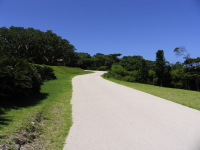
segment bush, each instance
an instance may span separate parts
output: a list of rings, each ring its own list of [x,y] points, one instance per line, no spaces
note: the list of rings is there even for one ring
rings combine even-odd
[[[113,65],[111,68],[111,72],[112,72],[119,75],[123,77],[129,74],[127,72],[121,65]]]
[[[115,73],[111,71],[109,71],[109,72],[102,75],[106,78],[113,78],[119,80],[121,80],[123,77],[118,74]]]
[[[155,85],[155,82],[156,74],[154,70],[150,69],[148,72],[148,84]],[[156,80],[156,82],[157,82],[157,81]]]
[[[39,75],[40,74],[42,81],[50,80],[55,79],[56,79],[56,77],[54,73],[54,70],[51,68],[46,66],[42,67],[42,66],[37,65],[35,66],[38,71]]]
[[[6,97],[12,97],[22,95],[27,95],[41,91],[40,90],[40,88],[42,84],[41,76],[40,75],[37,71],[36,67],[28,63],[26,60],[22,59],[16,59],[10,58],[8,59],[4,57],[0,57],[0,96],[5,98]]]
[[[108,67],[106,66],[100,66],[97,70],[103,71],[107,71],[108,69]]]
[[[122,78],[122,80],[130,82],[135,82],[135,78],[130,76],[126,76]]]

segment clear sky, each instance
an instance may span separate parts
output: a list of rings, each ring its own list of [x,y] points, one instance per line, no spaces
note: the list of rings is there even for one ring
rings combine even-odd
[[[69,40],[71,44],[75,46],[78,52],[85,52],[93,55],[97,53],[109,54],[114,53],[120,53],[124,56],[142,55],[146,60],[155,60],[157,50],[164,50],[166,60],[172,63],[179,61],[183,62],[184,58],[180,57],[178,59],[173,51],[175,47],[184,46],[190,54],[192,58],[200,57],[200,0],[0,0],[0,27],[8,27],[13,26],[26,28],[30,27],[44,31],[51,30],[58,35],[65,39]]]

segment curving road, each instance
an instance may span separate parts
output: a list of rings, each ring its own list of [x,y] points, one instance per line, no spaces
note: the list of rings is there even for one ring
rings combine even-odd
[[[129,88],[106,80],[99,76],[105,72],[99,71],[95,71],[95,73],[91,74],[77,76],[73,78],[73,96],[71,101],[73,113],[72,112],[73,122],[74,122],[71,128],[68,136],[66,140],[66,144],[63,150],[200,150],[200,111],[195,110],[146,93]]]

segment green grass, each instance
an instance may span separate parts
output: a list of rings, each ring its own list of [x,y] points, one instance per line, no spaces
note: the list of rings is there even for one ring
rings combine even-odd
[[[199,110],[200,110],[200,92],[187,90],[171,88],[162,87],[145,84],[138,83],[134,83],[118,80],[111,78],[104,78],[103,76],[103,78],[108,80],[125,86],[141,91],[163,98],[167,100],[172,101],[176,103],[182,104],[182,105]]]
[[[54,149],[61,149],[64,145],[65,139],[67,136],[70,128],[72,124],[71,107],[70,101],[72,94],[72,85],[71,81],[74,76],[79,75],[90,73],[83,70],[79,68],[57,67],[54,66],[52,67],[55,71],[57,78],[56,80],[52,80],[45,82],[41,89],[41,94],[35,95],[30,99],[37,101],[35,103],[24,105],[24,107],[16,107],[11,109],[5,110],[4,108],[4,114],[1,114],[0,121],[0,146],[4,142],[10,142],[7,140],[11,140],[16,139],[16,131],[21,132],[25,132],[24,130],[34,127],[34,133],[37,137],[34,142],[29,144],[31,146],[36,148],[34,149],[41,149],[45,150]],[[36,128],[36,124],[38,124],[38,129]],[[38,114],[42,116],[38,118]],[[33,126],[32,122],[36,123]],[[6,137],[10,139],[5,140]]]

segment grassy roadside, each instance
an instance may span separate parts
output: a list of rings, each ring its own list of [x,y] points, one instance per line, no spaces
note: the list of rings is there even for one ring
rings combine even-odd
[[[173,102],[181,104],[185,106],[199,110],[200,110],[200,92],[194,91],[186,90],[171,88],[162,87],[145,84],[137,83],[126,82],[124,81],[118,80],[111,78],[106,78],[102,76],[103,78],[116,83],[119,84],[135,89],[141,91],[163,98],[167,100],[173,101]]]
[[[24,105],[24,107],[17,107],[7,110],[3,110],[5,114],[1,113],[0,120],[0,145],[7,143],[12,145],[11,149],[16,149],[16,147],[24,146],[25,148],[30,149],[33,147],[36,149],[48,150],[51,149],[62,149],[67,135],[72,124],[71,111],[71,106],[70,102],[72,94],[72,85],[71,81],[74,76],[79,75],[90,73],[91,72],[86,72],[81,69],[77,68],[57,67],[51,67],[54,69],[57,79],[48,81],[42,85],[41,94],[37,95],[34,95],[31,99],[35,100],[35,103]]]

